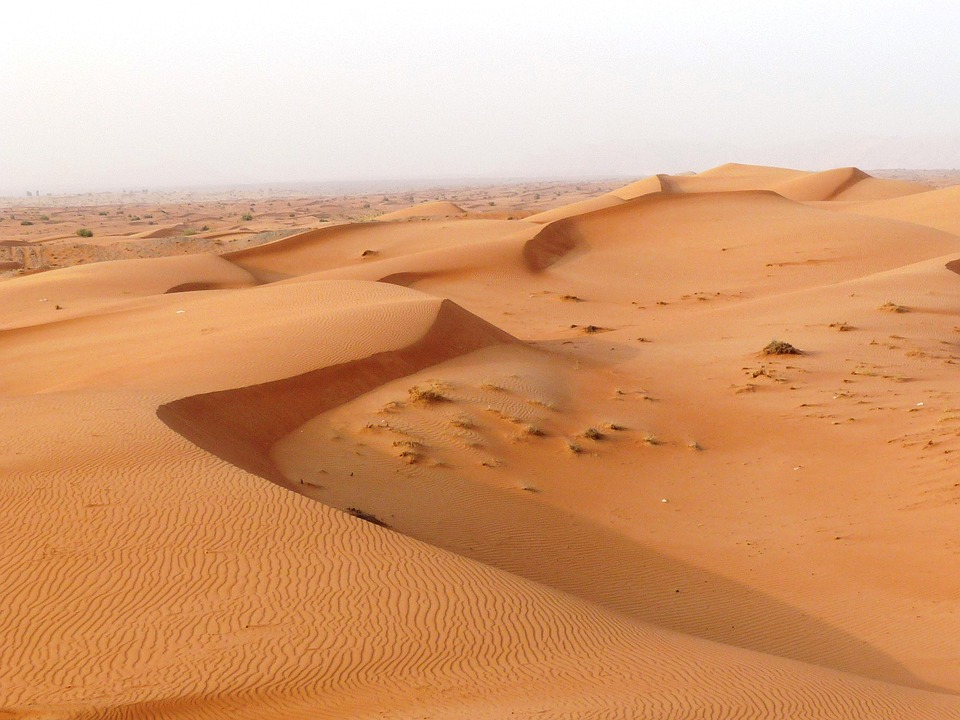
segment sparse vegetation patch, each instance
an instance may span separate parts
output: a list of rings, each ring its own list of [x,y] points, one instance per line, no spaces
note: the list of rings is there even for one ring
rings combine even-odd
[[[901,313],[906,313],[910,310],[905,306],[893,303],[894,302],[888,302],[884,304],[878,309],[888,312]]]
[[[789,343],[776,339],[771,341],[768,345],[763,348],[763,354],[768,355],[798,355],[803,354],[803,352]]]
[[[414,386],[408,390],[409,398],[411,402],[422,404],[431,404],[435,403],[448,402],[449,400],[440,390],[437,386],[422,387],[420,386]]]
[[[374,515],[366,512],[354,507],[349,507],[344,511],[349,514],[360,519],[385,528],[389,528],[390,526]]]

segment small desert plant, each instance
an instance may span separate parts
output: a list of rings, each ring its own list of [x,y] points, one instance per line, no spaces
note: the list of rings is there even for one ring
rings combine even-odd
[[[421,454],[413,450],[404,450],[399,453],[398,457],[404,460],[408,464],[415,464],[419,462],[422,458]]]
[[[418,441],[414,440],[397,440],[392,443],[392,447],[404,448],[412,450],[419,450],[424,447],[422,443]]]
[[[247,222],[252,221],[253,217],[250,213],[246,213],[242,215],[241,219],[242,221]]]
[[[21,226],[30,226],[34,224],[33,222],[28,220],[21,221]]]
[[[80,237],[88,238],[93,237],[93,233],[90,229],[86,228],[81,228],[76,231],[76,235]]]
[[[49,221],[50,219],[48,215],[41,215],[40,218],[41,221]]]
[[[601,440],[605,437],[603,433],[595,427],[591,427],[582,433],[581,437],[592,440],[597,441]]]
[[[411,402],[425,404],[445,402],[449,399],[435,386],[427,387],[415,386],[408,390],[409,398]]]
[[[349,514],[360,519],[385,528],[390,528],[387,524],[374,515],[366,512],[354,507],[349,507],[344,511]]]
[[[567,447],[570,452],[574,454],[581,454],[583,451],[581,446],[574,442],[571,441],[567,443]]]
[[[801,350],[786,342],[774,339],[763,348],[763,354],[768,355],[798,355],[803,354]]]
[[[537,425],[529,424],[524,426],[521,432],[521,435],[526,436],[538,437],[542,437],[546,435],[545,431]]]
[[[907,307],[892,302],[888,302],[880,307],[881,310],[889,312],[900,313],[905,313],[910,311]]]

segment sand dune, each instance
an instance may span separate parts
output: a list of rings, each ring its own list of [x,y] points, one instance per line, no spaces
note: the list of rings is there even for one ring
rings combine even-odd
[[[648,177],[594,198],[562,206],[524,218],[532,222],[550,222],[614,206],[643,196],[660,193],[710,193],[769,190],[795,201],[878,200],[928,192],[931,188],[921,183],[875,178],[856,168],[842,168],[814,173],[795,170],[736,164],[728,164],[696,174],[684,175],[657,175]]]
[[[960,236],[960,188],[953,186],[945,188],[907,196],[880,200],[871,199],[867,201],[844,203],[840,209],[847,212],[910,222],[942,230]]]
[[[92,263],[0,281],[0,463],[6,522],[0,525],[0,717],[23,718],[535,718],[960,718],[960,582],[956,577],[960,388],[957,384],[960,262],[953,187],[937,191],[844,168],[818,173],[730,164],[695,175],[658,175],[549,209],[517,206],[517,221],[478,191],[474,203],[422,202],[370,221],[304,229],[264,244],[203,254]],[[254,222],[259,230],[290,217],[279,204]],[[764,355],[773,338],[789,342],[803,354]]]
[[[433,201],[384,214],[375,219],[385,221],[416,218],[427,218],[454,217],[464,215],[466,211],[454,203],[447,201]]]

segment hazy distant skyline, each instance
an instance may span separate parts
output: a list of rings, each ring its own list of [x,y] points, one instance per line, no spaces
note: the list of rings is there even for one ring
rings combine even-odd
[[[871,2],[472,3],[415,2],[328,6],[280,1],[252,6],[229,3],[41,3],[5,8],[6,36],[0,47],[0,195],[168,186],[404,178],[625,176],[704,169],[725,162],[761,163],[813,169],[854,164],[863,167],[960,167],[960,55],[954,45],[960,26],[960,4]]]

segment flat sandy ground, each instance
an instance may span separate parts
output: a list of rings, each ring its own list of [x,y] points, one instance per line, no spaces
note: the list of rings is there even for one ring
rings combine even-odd
[[[817,173],[729,164],[703,173],[604,183],[551,183],[331,197],[158,194],[0,201],[0,502],[0,718],[670,718],[959,719],[960,697],[960,189],[938,176],[840,169]]]

